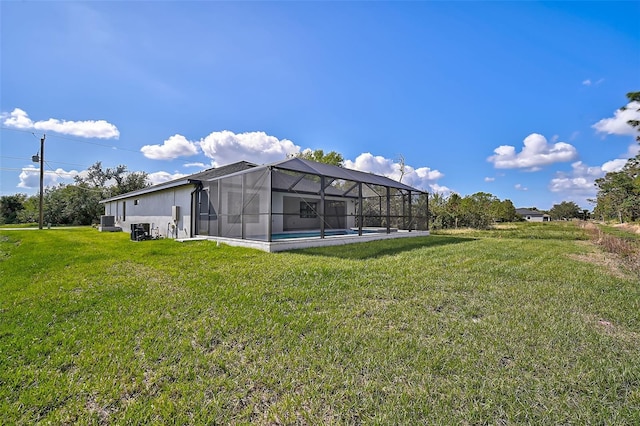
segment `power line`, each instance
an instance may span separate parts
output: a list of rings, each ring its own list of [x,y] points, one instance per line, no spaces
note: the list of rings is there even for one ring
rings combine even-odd
[[[48,163],[59,164],[63,164],[76,166],[83,167],[91,167],[85,165],[74,163],[63,162],[57,161],[48,161]],[[11,159],[23,160],[28,161],[32,161],[32,159],[30,158],[19,157],[5,156],[0,156],[0,158]]]
[[[49,163],[48,161],[45,161],[45,163],[49,169],[50,172],[52,172],[58,176],[65,179],[72,178],[78,175],[78,173],[74,173],[66,172],[63,174],[67,176],[64,176],[56,170],[53,170],[53,168]]]
[[[81,143],[108,148],[121,151],[132,152],[143,154],[138,150],[133,150],[125,148],[118,147],[114,145],[111,145],[88,141],[54,134],[49,136],[49,139],[54,138],[72,141],[73,142]],[[35,136],[34,132],[28,130],[16,129],[2,126],[0,129],[5,130],[27,133],[31,134]]]
[[[14,131],[19,132],[32,134],[33,136],[37,138],[37,137],[33,131],[18,129],[7,127],[1,126],[0,129],[5,130]]]
[[[137,150],[133,150],[125,148],[118,147],[114,145],[103,144],[94,142],[91,142],[74,138],[67,137],[58,135],[54,135],[49,138],[55,138],[72,141],[72,142],[83,143],[91,145],[99,146],[108,148],[116,150],[130,152],[134,152],[139,154],[143,154]]]

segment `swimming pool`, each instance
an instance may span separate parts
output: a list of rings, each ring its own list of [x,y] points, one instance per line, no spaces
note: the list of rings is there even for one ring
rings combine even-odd
[[[278,233],[272,233],[272,240],[288,239],[295,238],[305,238],[320,237],[320,230],[311,230],[307,231],[294,231]],[[329,230],[325,230],[325,236],[350,235],[358,235],[358,231],[351,230],[345,229],[333,229]],[[363,230],[363,233],[373,232],[371,231]]]

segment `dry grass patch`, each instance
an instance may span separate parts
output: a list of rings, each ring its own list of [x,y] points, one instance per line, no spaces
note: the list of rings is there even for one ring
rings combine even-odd
[[[615,227],[623,230],[626,232],[628,232],[636,234],[640,234],[640,225],[638,224],[634,224],[625,223],[621,224],[617,224],[613,226]]]
[[[619,324],[617,324],[610,320],[594,315],[585,315],[585,321],[600,332],[630,344],[637,345],[640,341],[640,333],[631,330]]]
[[[590,222],[581,223],[581,226],[589,235],[592,242],[600,247],[605,251],[613,255],[613,259],[617,260],[621,267],[620,269],[625,269],[636,275],[640,276],[640,245],[636,239],[632,238],[626,238],[623,236],[614,235],[604,230],[599,226]],[[635,225],[627,225],[629,227]]]
[[[612,253],[605,252],[601,250],[590,241],[576,241],[576,244],[588,248],[589,252],[581,254],[570,253],[566,255],[570,259],[592,264],[603,267],[615,277],[623,279],[627,279],[633,276],[624,266],[624,262],[619,256]]]

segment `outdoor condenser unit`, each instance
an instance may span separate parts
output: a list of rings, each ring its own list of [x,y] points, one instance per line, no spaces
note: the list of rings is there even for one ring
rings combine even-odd
[[[138,223],[136,224],[131,224],[131,240],[135,241],[139,241],[151,239],[150,230],[150,223]]]
[[[100,226],[103,227],[114,227],[115,225],[115,220],[114,216],[106,215],[102,215],[100,218]]]

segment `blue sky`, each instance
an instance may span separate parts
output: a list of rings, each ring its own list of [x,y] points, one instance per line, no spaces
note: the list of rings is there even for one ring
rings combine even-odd
[[[0,173],[0,195],[38,192],[38,164],[31,162],[45,133],[45,184],[72,183],[72,177],[100,160],[105,168],[125,164],[130,171],[146,171],[155,183],[239,160],[268,164],[305,149],[336,150],[345,156],[346,166],[398,178],[401,157],[407,166],[403,182],[425,190],[468,195],[481,191],[512,200],[515,206],[547,209],[563,201],[573,201],[583,208],[593,208],[586,200],[595,197],[594,179],[620,168],[639,148],[626,122],[636,110],[619,113],[627,92],[640,90],[640,2],[204,2],[4,2],[0,2]]]

